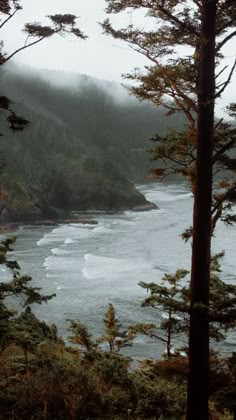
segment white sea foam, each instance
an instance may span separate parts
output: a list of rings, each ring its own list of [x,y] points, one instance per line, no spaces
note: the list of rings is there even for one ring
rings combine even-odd
[[[75,243],[75,241],[69,237],[65,239],[67,240],[64,241],[65,244],[70,244]]]
[[[142,211],[138,212],[128,211],[125,212],[125,215],[132,218],[132,220],[122,222],[123,225],[136,225],[140,220],[155,219],[156,217],[158,218],[160,214],[164,214],[166,213],[166,209],[161,208],[157,208],[149,211]],[[156,200],[150,200],[153,202]],[[127,226],[127,229],[129,229],[129,226]]]
[[[118,273],[136,271],[140,271],[145,270],[151,266],[144,262],[142,263],[124,259],[116,258],[112,258],[100,256],[92,254],[85,254],[84,258],[85,260],[85,265],[82,271],[85,277],[89,279],[98,278],[108,278],[112,277],[117,276]]]
[[[173,193],[169,193],[168,191],[151,191],[147,196],[146,198],[149,200],[154,202],[158,204],[160,202],[173,202],[183,200],[185,200],[193,197],[192,193],[186,193],[177,195],[173,195]]]
[[[52,243],[58,243],[71,244],[81,240],[81,239],[85,239],[93,236],[94,235],[109,233],[112,231],[109,228],[103,225],[79,224],[69,224],[63,225],[55,228],[49,233],[43,236],[37,243],[38,246],[43,246]]]
[[[66,238],[73,235],[75,228],[73,228],[67,225],[63,225],[55,228],[49,233],[45,234],[37,243],[38,246],[41,246],[46,245],[52,243],[56,243],[61,242],[63,243]]]
[[[56,271],[61,273],[71,271],[76,268],[78,262],[77,258],[73,258],[53,255],[46,257],[43,264],[47,271],[49,270]]]
[[[66,243],[72,243],[76,240],[81,238],[88,237],[91,233],[91,227],[90,229],[88,224],[86,228],[85,229],[84,225],[63,225],[53,229],[50,233],[48,233],[41,238],[37,243],[38,246],[43,246],[52,243],[61,243],[59,242]]]
[[[46,272],[46,277],[49,278],[58,278],[58,275],[57,274],[47,273]],[[59,284],[57,282],[53,282],[55,284]]]
[[[54,248],[52,249],[51,250],[52,254],[57,255],[63,255],[70,254],[70,251],[64,249],[58,248]]]
[[[70,227],[69,227],[67,231],[67,236],[69,233],[69,238],[72,240],[76,241],[81,239],[85,239],[91,236],[93,231],[89,228],[87,226],[86,230],[85,228],[78,227],[80,228]]]
[[[129,210],[125,211],[125,215],[133,218],[130,220],[120,219],[114,222],[112,222],[111,227],[112,225],[114,226],[118,225],[124,226],[135,225],[136,223],[137,218],[137,214],[132,211]]]
[[[60,285],[55,289],[60,290],[64,290],[67,288],[65,286],[61,285]]]
[[[161,318],[165,319],[169,319],[169,314],[167,312],[163,312],[161,315]],[[172,319],[178,320],[182,320],[184,319],[179,316],[175,314],[173,316],[173,314],[171,315]]]
[[[236,343],[236,337],[235,333],[228,333],[227,338],[227,340],[226,338],[228,344],[230,345],[234,345],[235,347]]]
[[[111,230],[103,225],[102,225],[100,226],[99,226],[93,229],[93,233],[96,234],[110,233],[111,231]]]
[[[50,234],[48,234],[44,235],[38,242],[37,240],[37,245],[40,246],[46,245],[51,243],[60,241],[61,240],[57,237],[59,236],[54,236]]]
[[[184,200],[189,198],[193,198],[193,194],[191,192],[189,193],[181,194],[176,196],[175,199],[176,200]]]
[[[70,231],[74,229],[69,225],[61,225],[57,227],[52,230],[51,234],[62,235],[66,232],[66,234],[69,230]]]

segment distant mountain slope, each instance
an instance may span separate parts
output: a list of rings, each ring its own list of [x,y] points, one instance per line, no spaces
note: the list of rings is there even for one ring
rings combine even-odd
[[[15,101],[14,109],[32,122],[22,133],[13,134],[6,130],[1,140],[1,153],[7,160],[7,166],[1,178],[1,188],[13,208],[17,210],[19,217],[50,217],[61,211],[95,209],[109,210],[131,208],[146,203],[144,197],[135,190],[131,180],[144,179],[148,163],[148,156],[144,149],[148,146],[148,138],[156,132],[163,133],[167,128],[167,124],[181,125],[183,121],[164,119],[164,112],[146,103],[140,103],[126,94],[119,85],[103,82],[84,76],[73,76],[69,85],[70,76],[65,77],[65,87],[63,83],[63,74],[56,72],[54,81],[52,72],[34,73],[21,72],[16,68],[7,68],[0,72],[1,92]],[[2,127],[6,123],[2,119]]]

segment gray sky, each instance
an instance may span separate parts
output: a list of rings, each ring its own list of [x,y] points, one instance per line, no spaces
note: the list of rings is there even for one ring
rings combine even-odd
[[[70,13],[80,17],[78,21],[79,28],[90,38],[85,41],[72,38],[63,39],[61,36],[56,36],[26,51],[20,53],[15,59],[17,63],[39,68],[46,68],[71,71],[82,74],[87,74],[102,79],[109,80],[122,81],[121,73],[127,73],[136,67],[142,67],[149,62],[145,58],[131,50],[127,45],[102,34],[102,30],[98,23],[104,20],[106,16],[104,12],[106,0],[21,0],[23,10],[18,13],[3,34],[3,38],[8,52],[21,45],[24,39],[21,29],[26,22],[45,22],[45,15],[60,13]],[[223,98],[223,101],[219,104],[218,109],[222,109],[225,104],[229,101],[235,101],[236,85],[236,74],[232,83]],[[225,64],[231,64],[236,54],[235,44],[235,40],[227,47]],[[123,18],[122,23],[120,17],[115,18],[121,26],[129,23],[132,18],[129,15]],[[142,19],[138,16],[140,23]]]
[[[121,81],[121,74],[128,72],[135,67],[142,67],[146,61],[143,57],[130,50],[128,46],[120,42],[102,34],[102,29],[97,23],[104,20],[106,16],[104,12],[105,4],[105,0],[22,0],[21,3],[24,9],[14,18],[14,22],[8,25],[9,30],[5,33],[6,46],[8,46],[7,51],[14,49],[24,39],[20,29],[26,22],[45,22],[44,16],[59,13],[70,13],[80,17],[78,20],[78,25],[83,32],[90,38],[85,41],[78,40],[73,37],[67,37],[67,39],[57,36],[25,51],[16,56],[15,61],[21,63],[36,67],[64,70],[68,70],[79,73],[86,74],[103,79]]]

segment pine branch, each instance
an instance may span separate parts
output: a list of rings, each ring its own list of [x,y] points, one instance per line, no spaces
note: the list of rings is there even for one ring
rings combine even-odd
[[[222,207],[223,202],[229,197],[232,192],[235,192],[236,188],[236,187],[234,184],[232,187],[228,189],[225,193],[221,195],[219,199],[217,200],[215,205],[212,207],[211,214],[214,215],[215,211],[216,213],[218,209],[221,205]]]
[[[232,25],[235,25],[235,19],[234,19],[227,21],[225,24],[220,27],[219,28],[216,33],[217,37],[218,36],[222,33],[227,29],[232,27]]]
[[[171,20],[173,21],[173,23],[177,24],[178,27],[186,32],[190,33],[190,34],[194,35],[199,38],[200,36],[199,32],[197,31],[196,31],[195,27],[188,22],[184,22],[179,19],[175,16],[167,9],[160,5],[158,6],[157,4],[156,8],[160,11],[167,17]]]
[[[199,33],[196,29],[191,23],[182,21],[165,7],[164,6],[164,2],[162,1],[158,5],[156,1],[155,4],[141,1],[140,3],[140,0],[126,0],[125,4],[122,0],[119,4],[113,5],[111,4],[107,7],[106,12],[109,13],[113,12],[117,13],[122,10],[129,8],[144,7],[142,8],[150,9],[155,11],[160,12],[174,24],[178,26],[183,31],[196,36],[196,37],[200,37]]]
[[[219,158],[221,156],[228,150],[232,148],[235,145],[236,139],[232,139],[230,140],[223,146],[213,155],[212,164],[215,164]]]
[[[185,114],[187,118],[191,123],[193,126],[195,122],[195,120],[190,112],[189,108],[187,108],[179,101],[178,96],[185,102],[185,104],[191,105],[191,106],[196,113],[197,111],[197,107],[193,100],[182,91],[177,85],[176,81],[168,74],[168,70],[162,65],[161,65],[157,59],[152,57],[149,52],[147,48],[144,47],[140,44],[137,45],[144,51],[144,55],[157,66],[157,67],[162,74],[164,79],[171,85],[172,89],[170,95],[179,107]]]
[[[13,16],[14,18],[14,16],[21,8],[19,7],[15,9],[13,13],[10,14],[10,12],[7,18],[0,24],[0,30]]]

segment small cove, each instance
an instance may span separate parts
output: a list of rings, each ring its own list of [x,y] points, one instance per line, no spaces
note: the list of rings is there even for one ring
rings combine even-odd
[[[125,326],[139,322],[153,322],[158,323],[163,315],[160,311],[150,308],[142,308],[141,303],[147,292],[138,286],[138,281],[159,282],[165,272],[173,273],[178,268],[190,269],[191,244],[184,243],[180,237],[181,232],[191,225],[191,215],[193,199],[186,185],[164,184],[147,184],[138,187],[147,199],[157,204],[158,209],[146,212],[93,213],[93,217],[98,221],[98,225],[63,224],[56,226],[25,226],[14,232],[18,238],[14,248],[14,256],[20,264],[23,273],[31,275],[33,279],[33,285],[41,287],[44,294],[56,293],[56,297],[46,305],[38,306],[34,308],[36,314],[47,322],[56,324],[61,335],[65,337],[67,333],[68,319],[80,319],[96,337],[102,333],[102,320],[110,302],[115,306],[119,320]],[[235,229],[219,223],[212,244],[213,252],[225,251],[225,256],[222,261],[222,277],[226,282],[235,283],[236,262],[234,254],[236,239]],[[150,357],[157,357],[165,351],[162,342],[139,336],[131,349],[125,350],[135,358]],[[225,353],[231,353],[236,343],[236,334],[231,332],[221,350]],[[175,346],[183,344],[181,338],[176,338]]]

